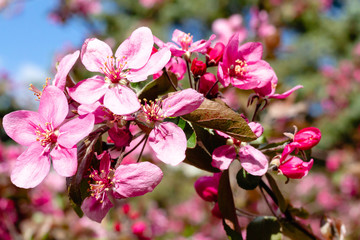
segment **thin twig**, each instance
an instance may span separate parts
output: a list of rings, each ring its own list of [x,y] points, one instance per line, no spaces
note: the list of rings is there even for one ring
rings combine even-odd
[[[138,158],[137,161],[138,162],[139,162],[141,158],[146,144],[149,137],[149,135],[146,135],[146,138],[140,153]]]
[[[163,68],[163,72],[164,72],[166,77],[170,83],[172,87],[173,87],[175,91],[178,91],[177,88],[173,82],[168,74],[168,73],[165,67]]]

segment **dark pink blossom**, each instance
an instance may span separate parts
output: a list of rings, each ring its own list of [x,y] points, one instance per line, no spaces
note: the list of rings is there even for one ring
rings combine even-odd
[[[163,100],[145,102],[142,107],[142,111],[138,115],[138,119],[142,121],[146,125],[152,129],[149,135],[149,145],[154,150],[156,157],[167,164],[176,165],[183,161],[185,158],[185,151],[187,147],[187,142],[185,134],[182,129],[172,122],[163,122],[164,119],[168,117],[178,117],[190,113],[195,110],[200,106],[204,99],[203,95],[192,89],[185,89],[174,94]]]
[[[205,63],[201,61],[196,58],[194,58],[191,65],[191,71],[192,73],[195,77],[199,77],[205,74],[206,72],[207,67]]]
[[[216,82],[217,80],[215,75],[211,73],[206,73],[200,78],[199,83],[199,87],[198,91],[203,94],[206,95],[211,88],[213,89],[209,92],[208,96],[204,96],[207,97],[215,97],[217,94],[219,90],[218,84]],[[214,86],[215,82],[217,84]]]
[[[194,185],[196,191],[201,198],[206,201],[213,202],[217,202],[218,194],[218,188],[221,175],[221,173],[214,173],[214,175],[212,176],[203,176],[197,179]]]
[[[94,116],[91,114],[73,119],[64,123],[64,121],[68,113],[68,107],[67,100],[63,92],[54,86],[47,86],[41,96],[38,112],[27,111],[25,110],[16,111],[6,115],[3,120],[3,125],[6,132],[13,140],[22,145],[28,146],[28,149],[18,157],[11,175],[11,180],[16,186],[24,188],[31,188],[37,186],[46,176],[50,169],[50,161],[49,157],[51,157],[54,168],[59,175],[67,177],[74,175],[77,169],[77,149],[76,144],[92,131],[94,123]]]
[[[128,87],[129,82],[137,82],[146,80],[148,76],[152,75],[158,72],[167,64],[170,59],[170,53],[168,49],[164,48],[152,55],[153,43],[153,37],[150,28],[142,27],[135,30],[128,39],[127,39],[120,45],[115,53],[115,59],[113,53],[110,47],[104,42],[95,38],[86,40],[82,47],[81,54],[81,59],[86,69],[92,72],[102,72],[105,76],[97,76],[81,81],[74,87],[69,89],[70,96],[76,101],[82,104],[92,104],[104,96],[104,106],[116,114],[125,115],[137,111],[140,107],[137,97],[134,91]]]
[[[218,64],[222,59],[225,48],[225,45],[221,42],[217,42],[214,47],[209,47],[206,54],[206,62],[207,66],[217,66]]]
[[[262,60],[263,48],[261,43],[257,42],[249,42],[244,44],[239,47],[239,34],[235,33],[229,41],[224,51],[222,62],[219,63],[217,75],[220,82],[226,88],[230,83],[237,88],[247,90],[257,88],[261,88],[267,85],[275,77],[275,73],[271,67],[266,61]]]
[[[100,161],[99,171],[94,169],[89,176],[93,181],[90,185],[90,196],[83,201],[81,208],[86,216],[97,222],[101,222],[102,220],[113,205],[109,198],[122,199],[132,197],[140,196],[152,191],[160,182],[163,175],[161,170],[155,165],[148,162],[144,162],[124,165],[121,165],[115,169],[111,168],[111,160],[108,152],[104,151],[101,155],[97,156]]]

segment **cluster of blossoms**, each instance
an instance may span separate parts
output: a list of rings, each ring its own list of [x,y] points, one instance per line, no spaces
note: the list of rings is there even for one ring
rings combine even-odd
[[[186,160],[196,166],[188,150],[196,151],[202,148],[212,158],[207,167],[216,172],[226,171],[234,160],[239,160],[243,169],[249,175],[260,177],[274,169],[289,178],[301,178],[306,175],[314,161],[305,162],[295,155],[313,147],[320,141],[320,132],[315,128],[304,129],[295,134],[292,140],[285,148],[276,167],[269,167],[269,160],[262,150],[249,142],[263,135],[263,127],[255,119],[263,102],[267,103],[270,98],[283,99],[303,86],[297,86],[282,94],[275,93],[278,80],[276,75],[269,63],[262,59],[263,48],[261,43],[251,42],[239,45],[242,40],[239,31],[232,35],[228,42],[218,42],[212,46],[215,35],[206,40],[193,41],[193,37],[179,30],[174,31],[171,42],[165,43],[154,36],[149,28],[142,27],[135,30],[117,49],[114,54],[111,48],[103,41],[93,38],[87,39],[80,50],[64,57],[58,65],[57,73],[51,84],[47,83],[42,92],[33,86],[31,88],[39,99],[39,108],[37,112],[22,110],[7,114],[2,121],[6,132],[13,140],[27,148],[18,158],[11,174],[11,181],[17,186],[23,188],[33,188],[42,182],[49,172],[51,163],[58,174],[69,178],[70,190],[80,188],[80,182],[87,182],[88,195],[80,201],[82,211],[92,220],[100,222],[114,205],[116,200],[143,195],[154,190],[162,179],[163,173],[158,166],[150,162],[139,162],[146,144],[155,152],[154,157],[162,162],[175,166]],[[244,117],[221,103],[219,88],[231,86],[243,90],[253,90],[249,98],[248,107],[256,100],[257,104],[251,123]],[[206,177],[196,182],[195,187],[200,196],[206,201],[215,202],[213,214],[219,217],[223,217],[218,205],[218,190],[221,173],[215,173],[214,177]],[[189,147],[189,138],[180,120],[195,134],[199,127],[208,134],[219,138],[221,143],[211,150],[205,147],[207,139],[198,138],[195,142],[196,147]],[[89,71],[101,74],[74,83],[68,74],[79,57],[84,67]],[[123,159],[137,148],[143,144],[137,161],[129,164]],[[240,131],[228,117],[225,123],[221,122],[226,110],[238,118],[236,124],[241,124]],[[151,88],[151,84],[158,83],[165,79],[167,91],[159,92]],[[102,151],[95,151],[94,146],[96,142],[101,142],[101,135],[108,133],[108,140],[102,144]],[[153,80],[141,90],[138,90],[139,82],[145,81],[152,76]],[[178,83],[188,72],[188,83]],[[218,71],[216,75],[207,70],[216,67]],[[203,166],[207,159],[200,159]],[[218,104],[213,108],[207,107],[212,104]]]

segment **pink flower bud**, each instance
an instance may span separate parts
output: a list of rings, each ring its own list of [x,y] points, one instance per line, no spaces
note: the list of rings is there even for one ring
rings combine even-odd
[[[125,215],[129,214],[130,210],[131,206],[130,208],[130,204],[126,203],[122,206],[122,209]]]
[[[146,229],[146,224],[144,222],[140,221],[135,223],[131,226],[132,233],[137,236],[143,236],[144,233]]]
[[[219,42],[215,44],[214,48],[209,47],[206,56],[206,62],[209,67],[212,66],[217,66],[220,60],[221,62],[222,58],[224,52],[225,46],[223,43]]]
[[[215,203],[215,204],[212,210],[211,211],[212,215],[215,217],[222,219],[223,217],[220,211],[218,203]]]
[[[211,202],[215,202],[217,201],[218,191],[218,187],[221,174],[216,174],[213,176],[205,176],[201,177],[196,181],[194,185],[195,189],[198,194],[203,200]]]
[[[299,158],[294,156],[288,155],[284,156],[280,160],[280,166],[278,167],[279,173],[284,175],[289,178],[298,179],[299,179],[307,175],[313,164],[313,159],[312,159],[308,162],[303,161]]]
[[[205,74],[206,72],[206,68],[207,68],[205,63],[201,61],[197,60],[197,58],[194,58],[192,62],[191,68],[191,72],[192,72],[194,76],[201,76]]]
[[[301,150],[306,150],[310,149],[319,143],[319,142],[321,138],[321,133],[319,129],[314,127],[307,127],[309,128],[305,128],[296,133],[294,137],[294,143],[297,143],[296,147]]]
[[[217,83],[213,88],[213,86],[216,82],[217,81],[215,75],[211,73],[206,73],[202,76],[201,76],[199,84],[199,92],[205,94],[203,95],[207,94],[211,87],[212,89],[208,95],[210,97],[215,97],[215,96],[218,92],[218,87]]]
[[[121,223],[117,221],[118,222],[115,222],[113,227],[114,229],[114,231],[119,232],[121,232]]]

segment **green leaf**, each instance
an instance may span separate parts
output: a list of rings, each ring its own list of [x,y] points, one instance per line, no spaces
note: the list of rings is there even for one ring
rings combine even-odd
[[[229,172],[230,171],[226,170],[222,173],[220,180],[218,190],[218,201],[219,209],[221,213],[223,218],[223,222],[226,223],[224,226],[226,232],[226,226],[230,228],[233,231],[229,233],[235,232],[239,233],[241,236],[241,229],[238,222],[232,191],[229,179]],[[227,233],[229,232],[228,230]]]
[[[163,74],[163,75],[147,84],[138,94],[138,98],[141,100],[145,98],[145,99],[150,100],[154,100],[160,96],[172,91],[176,91],[175,90],[170,83],[165,74]],[[171,79],[175,86],[177,86],[178,82],[177,78],[176,77],[174,73],[168,72]]]
[[[277,185],[276,182],[271,175],[272,174],[266,173],[266,177],[270,185],[272,190],[276,197],[278,201],[278,205],[281,211],[281,212],[285,213],[289,205],[287,200],[285,199]]]
[[[270,216],[260,216],[251,221],[247,227],[247,239],[252,240],[271,240],[274,235],[276,236],[280,231],[280,225],[276,217]]]
[[[185,119],[189,121],[202,127],[207,128],[218,130],[223,132],[239,140],[247,142],[255,140],[257,138],[250,128],[245,120],[241,116],[241,115],[221,103],[205,99],[198,109],[189,114],[182,116]]]
[[[178,122],[177,124],[184,132],[186,136],[187,140],[187,148],[195,148],[196,144],[196,134],[194,130],[190,124],[190,123],[185,120],[181,119],[183,118],[178,118]]]
[[[252,190],[256,188],[259,184],[261,177],[262,176],[255,176],[248,173],[242,168],[238,171],[238,172],[236,176],[237,182],[240,187],[246,190]]]

